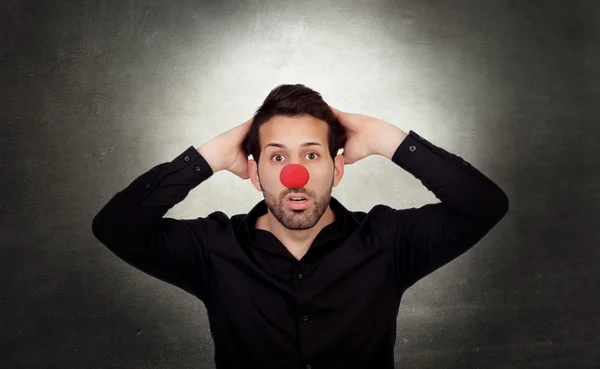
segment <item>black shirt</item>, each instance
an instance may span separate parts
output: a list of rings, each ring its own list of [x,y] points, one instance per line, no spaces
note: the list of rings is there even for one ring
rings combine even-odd
[[[94,218],[92,228],[95,237],[125,262],[159,279],[195,295],[205,304],[213,336],[216,368],[297,368],[301,369],[350,368],[393,368],[397,316],[403,292],[420,279],[462,254],[485,236],[508,212],[508,198],[499,187],[465,160],[431,143],[411,130],[394,153],[392,161],[415,177],[441,201],[417,208],[395,209],[383,204],[374,206],[368,213],[348,210],[334,196],[329,203],[337,219],[322,229],[305,255],[298,261],[271,232],[255,228],[256,218],[268,212],[263,199],[247,214],[229,216],[218,210],[198,219],[176,219],[163,217],[169,209],[186,198],[189,192],[213,174],[211,168],[193,145],[171,161],[157,165],[141,175],[123,190],[116,193]]]

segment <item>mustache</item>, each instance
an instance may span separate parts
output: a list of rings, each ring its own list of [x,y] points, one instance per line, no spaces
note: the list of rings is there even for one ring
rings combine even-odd
[[[305,191],[291,191],[287,193],[286,192],[283,196],[283,199],[290,195],[305,195],[305,196],[310,198],[311,196],[310,194]]]

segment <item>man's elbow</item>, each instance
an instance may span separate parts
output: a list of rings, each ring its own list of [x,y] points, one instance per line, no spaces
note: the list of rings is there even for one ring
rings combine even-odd
[[[508,212],[509,208],[509,200],[507,195],[501,190],[499,193],[493,196],[493,200],[489,202],[489,207],[487,213],[488,216],[494,225],[500,221]]]
[[[103,242],[104,237],[103,226],[101,221],[99,215],[96,215],[93,219],[91,225],[92,234],[93,234],[96,239],[102,242]]]
[[[502,218],[508,213],[509,207],[509,199],[505,192],[503,191],[499,194],[498,205],[498,214],[500,218]]]
[[[110,235],[114,234],[114,230],[107,221],[106,217],[100,212],[94,217],[92,221],[91,226],[92,233],[97,240],[106,245],[106,244],[110,243]]]

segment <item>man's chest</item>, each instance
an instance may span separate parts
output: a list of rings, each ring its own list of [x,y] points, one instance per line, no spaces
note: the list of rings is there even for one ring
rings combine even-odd
[[[397,309],[399,298],[396,283],[395,267],[386,250],[382,248],[353,248],[349,245],[340,247],[328,253],[315,258],[311,252],[306,253],[298,261],[265,252],[256,251],[245,258],[217,258],[211,261],[211,296],[213,305],[231,307],[231,314],[240,313],[247,318],[258,319],[270,319],[278,324],[304,322],[306,318],[328,321],[333,324],[340,319],[350,319],[352,314],[361,314],[368,319],[369,311],[381,313],[384,305]]]

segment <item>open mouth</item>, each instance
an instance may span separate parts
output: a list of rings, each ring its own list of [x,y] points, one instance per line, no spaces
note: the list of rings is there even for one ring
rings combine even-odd
[[[303,202],[308,200],[305,198],[290,198],[289,200],[293,202]]]
[[[286,202],[291,209],[297,210],[301,210],[307,208],[310,201],[310,199],[303,195],[294,196],[296,195],[291,195],[287,198]]]

